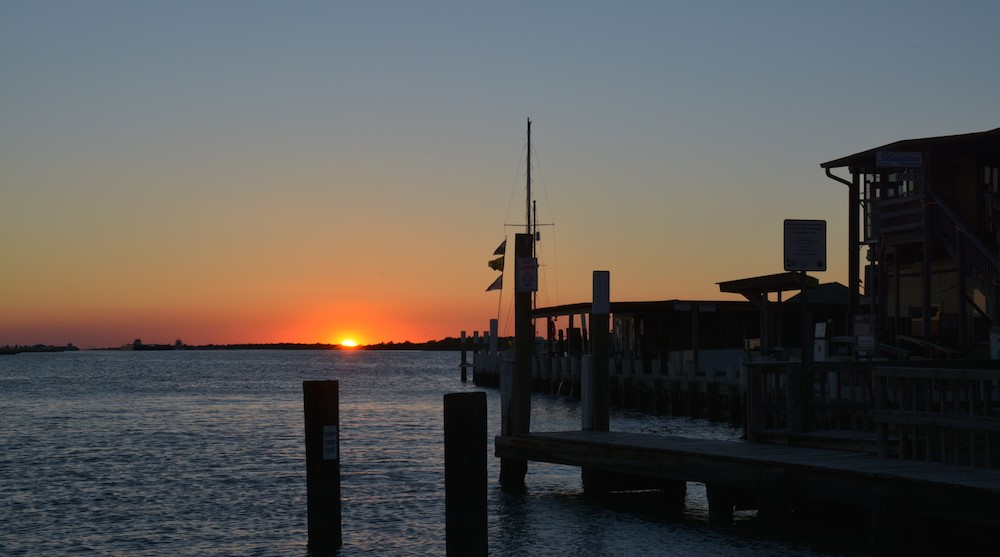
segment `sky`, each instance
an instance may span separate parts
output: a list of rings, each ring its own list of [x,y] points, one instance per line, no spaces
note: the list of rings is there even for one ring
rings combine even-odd
[[[37,343],[105,348],[130,342],[208,344],[255,342],[422,342],[484,329],[497,316],[508,335],[512,279],[502,291],[484,292],[498,274],[487,266],[495,248],[524,224],[525,120],[532,119],[532,176],[541,229],[539,306],[590,301],[593,270],[610,271],[612,300],[725,300],[716,283],[783,271],[783,220],[814,219],[827,221],[828,269],[814,274],[823,282],[847,282],[847,190],[823,174],[821,163],[898,140],[982,131],[1000,127],[999,2],[977,1],[444,2],[70,1],[0,1],[0,345]]]

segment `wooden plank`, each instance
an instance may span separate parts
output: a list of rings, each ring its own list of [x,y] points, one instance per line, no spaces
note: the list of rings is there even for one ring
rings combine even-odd
[[[1000,485],[1000,470],[982,469],[928,462],[878,458],[868,454],[832,450],[658,436],[646,434],[599,432],[547,432],[497,439],[497,456],[514,454],[527,459],[621,471],[626,469],[634,474],[687,479],[693,481],[705,480],[724,481],[723,475],[729,474],[751,481],[763,466],[776,466],[880,480],[893,479],[909,482],[934,482],[955,487],[985,488],[989,491]]]
[[[1000,432],[1000,418],[973,415],[955,414],[944,414],[925,412],[879,410],[872,412],[872,417],[875,423],[880,423],[921,426],[926,427]]]
[[[875,377],[902,378],[943,379],[974,380],[997,380],[1000,376],[1000,371],[984,369],[959,369],[904,367],[893,367],[875,367],[873,373]]]

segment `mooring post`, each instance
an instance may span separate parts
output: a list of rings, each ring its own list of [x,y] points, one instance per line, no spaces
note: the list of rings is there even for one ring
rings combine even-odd
[[[731,526],[733,522],[734,508],[734,497],[731,489],[723,486],[711,484],[706,484],[706,495],[709,506],[709,524],[712,526]]]
[[[899,489],[888,486],[878,486],[873,489],[870,509],[871,535],[871,541],[879,550],[887,550],[898,549],[902,540],[906,539],[907,525],[907,507],[904,496]]]
[[[505,435],[527,434],[530,430],[530,400],[532,385],[532,348],[534,333],[531,315],[531,302],[532,294],[537,288],[537,262],[533,255],[533,234],[520,233],[515,235],[515,366],[512,380],[509,420],[509,432],[504,432]],[[506,458],[501,460],[500,483],[506,489],[523,489],[527,466],[527,460]]]
[[[460,362],[461,372],[461,379],[462,383],[467,382],[467,342],[466,331],[462,330],[461,333],[461,338],[460,342],[461,352]]]
[[[487,451],[486,394],[479,392],[444,394],[445,493],[446,515],[446,554],[450,556],[486,557],[488,552],[487,505]]]
[[[610,421],[610,383],[609,374],[610,340],[609,320],[610,308],[610,276],[609,271],[593,271],[593,301],[591,317],[591,342],[593,361],[593,419],[592,430],[597,431],[609,431]]]
[[[499,376],[499,323],[498,319],[491,319],[489,325],[489,336],[486,348],[487,354],[485,361],[485,366],[493,376]]]
[[[609,318],[610,308],[610,277],[608,271],[593,271],[593,292],[591,318],[591,360],[585,381],[589,387],[581,389],[583,395],[582,430],[609,432],[610,420],[610,391],[609,368],[610,344]],[[598,495],[608,492],[616,474],[606,471],[584,468],[581,472],[585,492],[591,495]]]
[[[785,526],[790,516],[789,509],[789,498],[788,475],[785,469],[777,467],[768,467],[760,471],[756,487],[756,495],[758,507],[757,520],[763,527],[774,529]]]
[[[311,550],[325,551],[342,547],[339,433],[339,381],[303,381],[307,478],[307,515],[308,545]]]

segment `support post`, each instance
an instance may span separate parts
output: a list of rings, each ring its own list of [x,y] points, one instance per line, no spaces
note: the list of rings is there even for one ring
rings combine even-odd
[[[445,494],[446,514],[446,554],[450,556],[486,557],[488,553],[487,504],[487,423],[486,396],[483,391],[466,393],[453,393],[444,395]]]
[[[712,484],[706,484],[706,494],[709,506],[709,524],[714,527],[727,527],[732,525],[735,505],[732,490],[726,487]]]
[[[765,528],[776,529],[786,525],[790,516],[789,510],[788,479],[786,469],[771,467],[761,470],[756,487],[756,492],[758,507],[758,522]]]
[[[800,365],[797,371],[792,364],[786,367],[787,375],[787,424],[789,432],[798,433],[806,432],[805,399],[805,390],[809,382],[808,371],[809,349],[808,345],[809,331],[809,324],[807,300],[807,276],[804,271],[800,271],[800,281],[801,285],[800,296],[801,320]]]
[[[515,235],[515,367],[513,376],[509,418],[510,422],[509,435],[527,434],[530,430],[530,401],[532,385],[532,347],[534,335],[531,313],[531,302],[532,294],[537,288],[537,270],[536,261],[533,255],[533,235],[522,233]],[[501,460],[500,483],[504,489],[521,489],[524,485],[524,478],[527,472],[527,460],[506,458]]]
[[[859,172],[852,172],[852,182],[846,183],[849,187],[848,204],[848,280],[849,291],[847,321],[849,329],[849,334],[855,334],[853,327],[854,316],[858,313],[860,305],[860,254],[861,240],[860,236],[861,230],[861,195],[860,191],[861,177]],[[827,175],[832,176],[827,168]]]
[[[923,251],[922,270],[922,317],[923,339],[926,343],[924,353],[925,358],[931,358],[933,354],[932,344],[935,340],[932,329],[931,311],[932,303],[932,275],[933,267],[931,263],[933,259],[933,234],[932,227],[928,224],[923,227],[923,242],[922,247]],[[924,210],[924,223],[931,223],[932,200],[925,193],[926,199]],[[881,338],[876,335],[876,339]]]
[[[314,551],[328,551],[342,546],[339,434],[339,381],[303,381],[307,478],[307,513],[308,547]]]
[[[609,322],[610,306],[610,277],[608,271],[593,271],[593,304],[591,318],[591,330],[593,382],[593,423],[591,429],[595,431],[609,431],[610,419],[610,385],[609,374],[610,340]]]
[[[491,319],[489,324],[490,328],[489,344],[488,345],[489,354],[486,361],[491,374],[495,376],[499,376],[499,332],[499,323],[498,319]]]
[[[461,369],[461,379],[462,383],[467,382],[467,342],[466,331],[462,330],[461,333],[461,339],[460,343],[461,349],[460,365]]]
[[[583,396],[582,429],[592,431],[609,431],[610,401],[609,361],[610,349],[609,317],[610,309],[609,271],[593,271],[593,302],[591,316],[591,352],[590,365],[585,379],[587,387],[581,389]],[[599,495],[607,492],[618,476],[612,472],[583,468],[581,472],[585,492],[589,495]]]
[[[902,495],[898,489],[886,486],[878,486],[873,490],[870,510],[871,530],[871,540],[874,546],[881,550],[898,550],[901,540],[905,539],[907,528],[906,504]]]

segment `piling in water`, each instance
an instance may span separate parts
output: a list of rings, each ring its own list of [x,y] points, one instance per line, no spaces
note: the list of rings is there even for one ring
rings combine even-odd
[[[307,478],[307,515],[308,545],[312,551],[328,551],[342,546],[339,432],[339,381],[303,381]]]
[[[446,551],[449,556],[485,557],[488,553],[487,506],[487,436],[486,397],[484,392],[445,394],[444,400],[445,490],[446,516]]]

